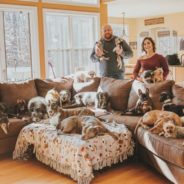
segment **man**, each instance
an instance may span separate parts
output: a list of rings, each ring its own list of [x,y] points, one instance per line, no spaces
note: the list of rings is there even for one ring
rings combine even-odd
[[[124,73],[125,69],[124,65],[123,58],[128,58],[134,55],[131,49],[124,39],[123,41],[123,39],[116,37],[118,36],[113,35],[113,31],[111,26],[109,25],[105,25],[102,30],[102,37],[99,42],[96,42],[90,57],[93,62],[99,62],[100,66],[100,75],[103,76],[110,77],[118,79],[124,79]]]

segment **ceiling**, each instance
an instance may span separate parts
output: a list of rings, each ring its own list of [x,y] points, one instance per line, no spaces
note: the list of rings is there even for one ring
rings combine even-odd
[[[184,0],[115,0],[113,1],[108,3],[108,16],[113,17],[123,17],[122,12],[125,12],[125,17],[128,18],[148,17],[153,16],[157,16],[167,14],[180,12],[184,12]]]

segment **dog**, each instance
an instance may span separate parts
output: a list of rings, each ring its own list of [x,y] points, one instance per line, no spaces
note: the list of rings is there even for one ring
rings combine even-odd
[[[153,78],[153,83],[161,82],[164,81],[163,73],[163,69],[161,68],[157,68],[157,69],[153,71],[153,75],[152,80]]]
[[[17,101],[15,107],[15,114],[16,112],[15,116],[18,118],[22,118],[21,119],[27,115],[28,115],[28,106],[27,102],[23,99],[17,99]]]
[[[0,127],[6,135],[7,133],[8,135],[9,123],[8,125],[9,121],[8,118],[7,109],[6,105],[4,103],[0,102]]]
[[[148,129],[153,133],[159,134],[163,130],[163,126],[164,122],[167,122],[168,120],[172,120],[175,124],[176,125],[181,127],[183,123],[183,121],[176,113],[167,111],[157,110],[153,110],[148,112],[143,115],[138,122],[134,131],[134,134],[138,133],[137,132],[137,130],[140,126],[144,128],[144,129]]]
[[[141,78],[143,83],[147,84],[160,82],[164,81],[163,73],[163,69],[162,68],[158,68],[154,70],[148,70],[142,71],[144,72],[140,75],[140,79]]]
[[[122,49],[122,46],[121,45],[123,41],[121,38],[116,38],[115,40],[115,44],[116,46],[113,50],[113,52],[117,52],[118,50]],[[122,56],[121,55],[117,55],[117,65],[119,69],[122,69],[123,65],[122,60]]]
[[[162,110],[174,112],[180,116],[184,116],[184,106],[182,105],[177,105],[173,103],[172,102],[173,95],[172,97],[171,93],[167,92],[162,92],[160,95],[160,102],[164,103],[162,105]]]
[[[110,105],[109,96],[107,92],[97,92],[96,97],[95,103],[95,107],[98,108],[108,110],[110,109]]]
[[[115,139],[117,140],[118,139],[117,136],[107,129],[99,119],[93,116],[72,116],[65,119],[58,124],[57,129],[61,131],[63,133],[76,133],[81,134],[82,132],[82,137],[80,137],[84,140],[87,140],[94,137],[98,135],[101,135],[106,133],[110,135]]]
[[[47,105],[45,99],[45,98],[37,96],[38,97],[34,97],[29,100],[28,105],[28,109],[31,114],[31,120],[34,122],[38,122],[42,120],[42,119],[46,119],[48,118],[47,109],[46,111]]]
[[[93,70],[89,71],[77,71],[74,75],[74,82],[77,83],[82,83],[91,81],[96,75],[95,71],[91,71]]]
[[[107,51],[103,48],[103,44],[100,39],[97,43],[96,41],[95,48],[95,52],[98,50],[101,54],[100,58],[99,56],[98,58],[100,62],[104,61],[105,60],[109,60],[109,58],[105,57],[105,53],[107,53]]]
[[[59,94],[60,94],[60,106],[63,107],[67,106],[71,104],[71,92],[68,90],[61,90]]]
[[[144,94],[141,89],[138,89],[138,96],[139,98],[137,102],[136,101],[136,106],[131,109],[124,112],[121,114],[127,114],[129,113],[135,115],[142,115],[149,111],[151,111],[153,108],[153,104],[151,98],[149,96],[149,90],[150,89],[146,88],[146,92]]]
[[[81,108],[67,109],[59,108],[55,114],[51,117],[49,121],[51,122],[49,123],[55,126],[57,126],[59,122],[66,118],[70,117],[71,116],[76,116],[76,115],[80,116],[84,115],[95,116],[95,113],[89,109],[85,108]]]
[[[51,117],[57,112],[57,111],[60,106],[60,94],[56,91],[58,90],[52,89],[48,91],[45,97],[45,99],[47,106],[47,112],[50,118]]]

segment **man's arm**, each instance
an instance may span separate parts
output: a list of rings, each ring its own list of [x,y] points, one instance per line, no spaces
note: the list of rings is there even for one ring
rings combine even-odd
[[[122,44],[123,52],[123,56],[122,54],[123,58],[127,59],[133,56],[133,51],[132,50],[125,40],[123,40]]]
[[[90,56],[90,58],[92,61],[93,62],[100,62],[99,57],[96,56],[95,49],[97,43],[96,42],[93,48],[92,52]]]

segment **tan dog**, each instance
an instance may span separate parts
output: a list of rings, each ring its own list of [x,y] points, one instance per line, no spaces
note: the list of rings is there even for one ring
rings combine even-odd
[[[52,117],[56,112],[57,114],[57,111],[60,105],[60,96],[58,92],[56,91],[58,90],[52,89],[48,91],[45,97],[45,99],[47,106],[47,112],[49,116],[50,117]]]
[[[182,121],[180,117],[175,113],[167,111],[156,110],[152,110],[152,111],[147,112],[138,122],[134,132],[135,134],[137,133],[137,129],[141,126],[146,129],[149,129],[153,132],[151,133],[158,133],[158,135],[163,127],[164,119],[165,117],[165,121],[171,120],[178,126],[182,126]],[[151,126],[152,128],[154,125],[154,128],[150,129]]]
[[[82,139],[85,140],[92,138],[98,135],[101,135],[106,133],[110,135],[115,139],[118,139],[117,136],[107,129],[99,119],[93,116],[72,116],[65,119],[58,124],[57,129],[58,129],[63,133],[82,133]]]
[[[67,106],[71,104],[71,92],[68,90],[61,90],[59,94],[60,94],[60,106],[63,107]]]
[[[153,83],[160,82],[164,81],[163,73],[163,69],[161,68],[157,68],[157,69],[153,71],[153,76],[152,77]]]
[[[71,117],[69,116],[74,116],[78,115],[79,116],[86,115],[91,116],[95,116],[95,113],[89,109],[85,108],[79,108],[69,109],[65,109],[59,108],[57,113],[53,116],[52,117],[51,119],[50,117],[50,124],[52,124],[56,126],[60,123],[59,122],[66,118]]]

